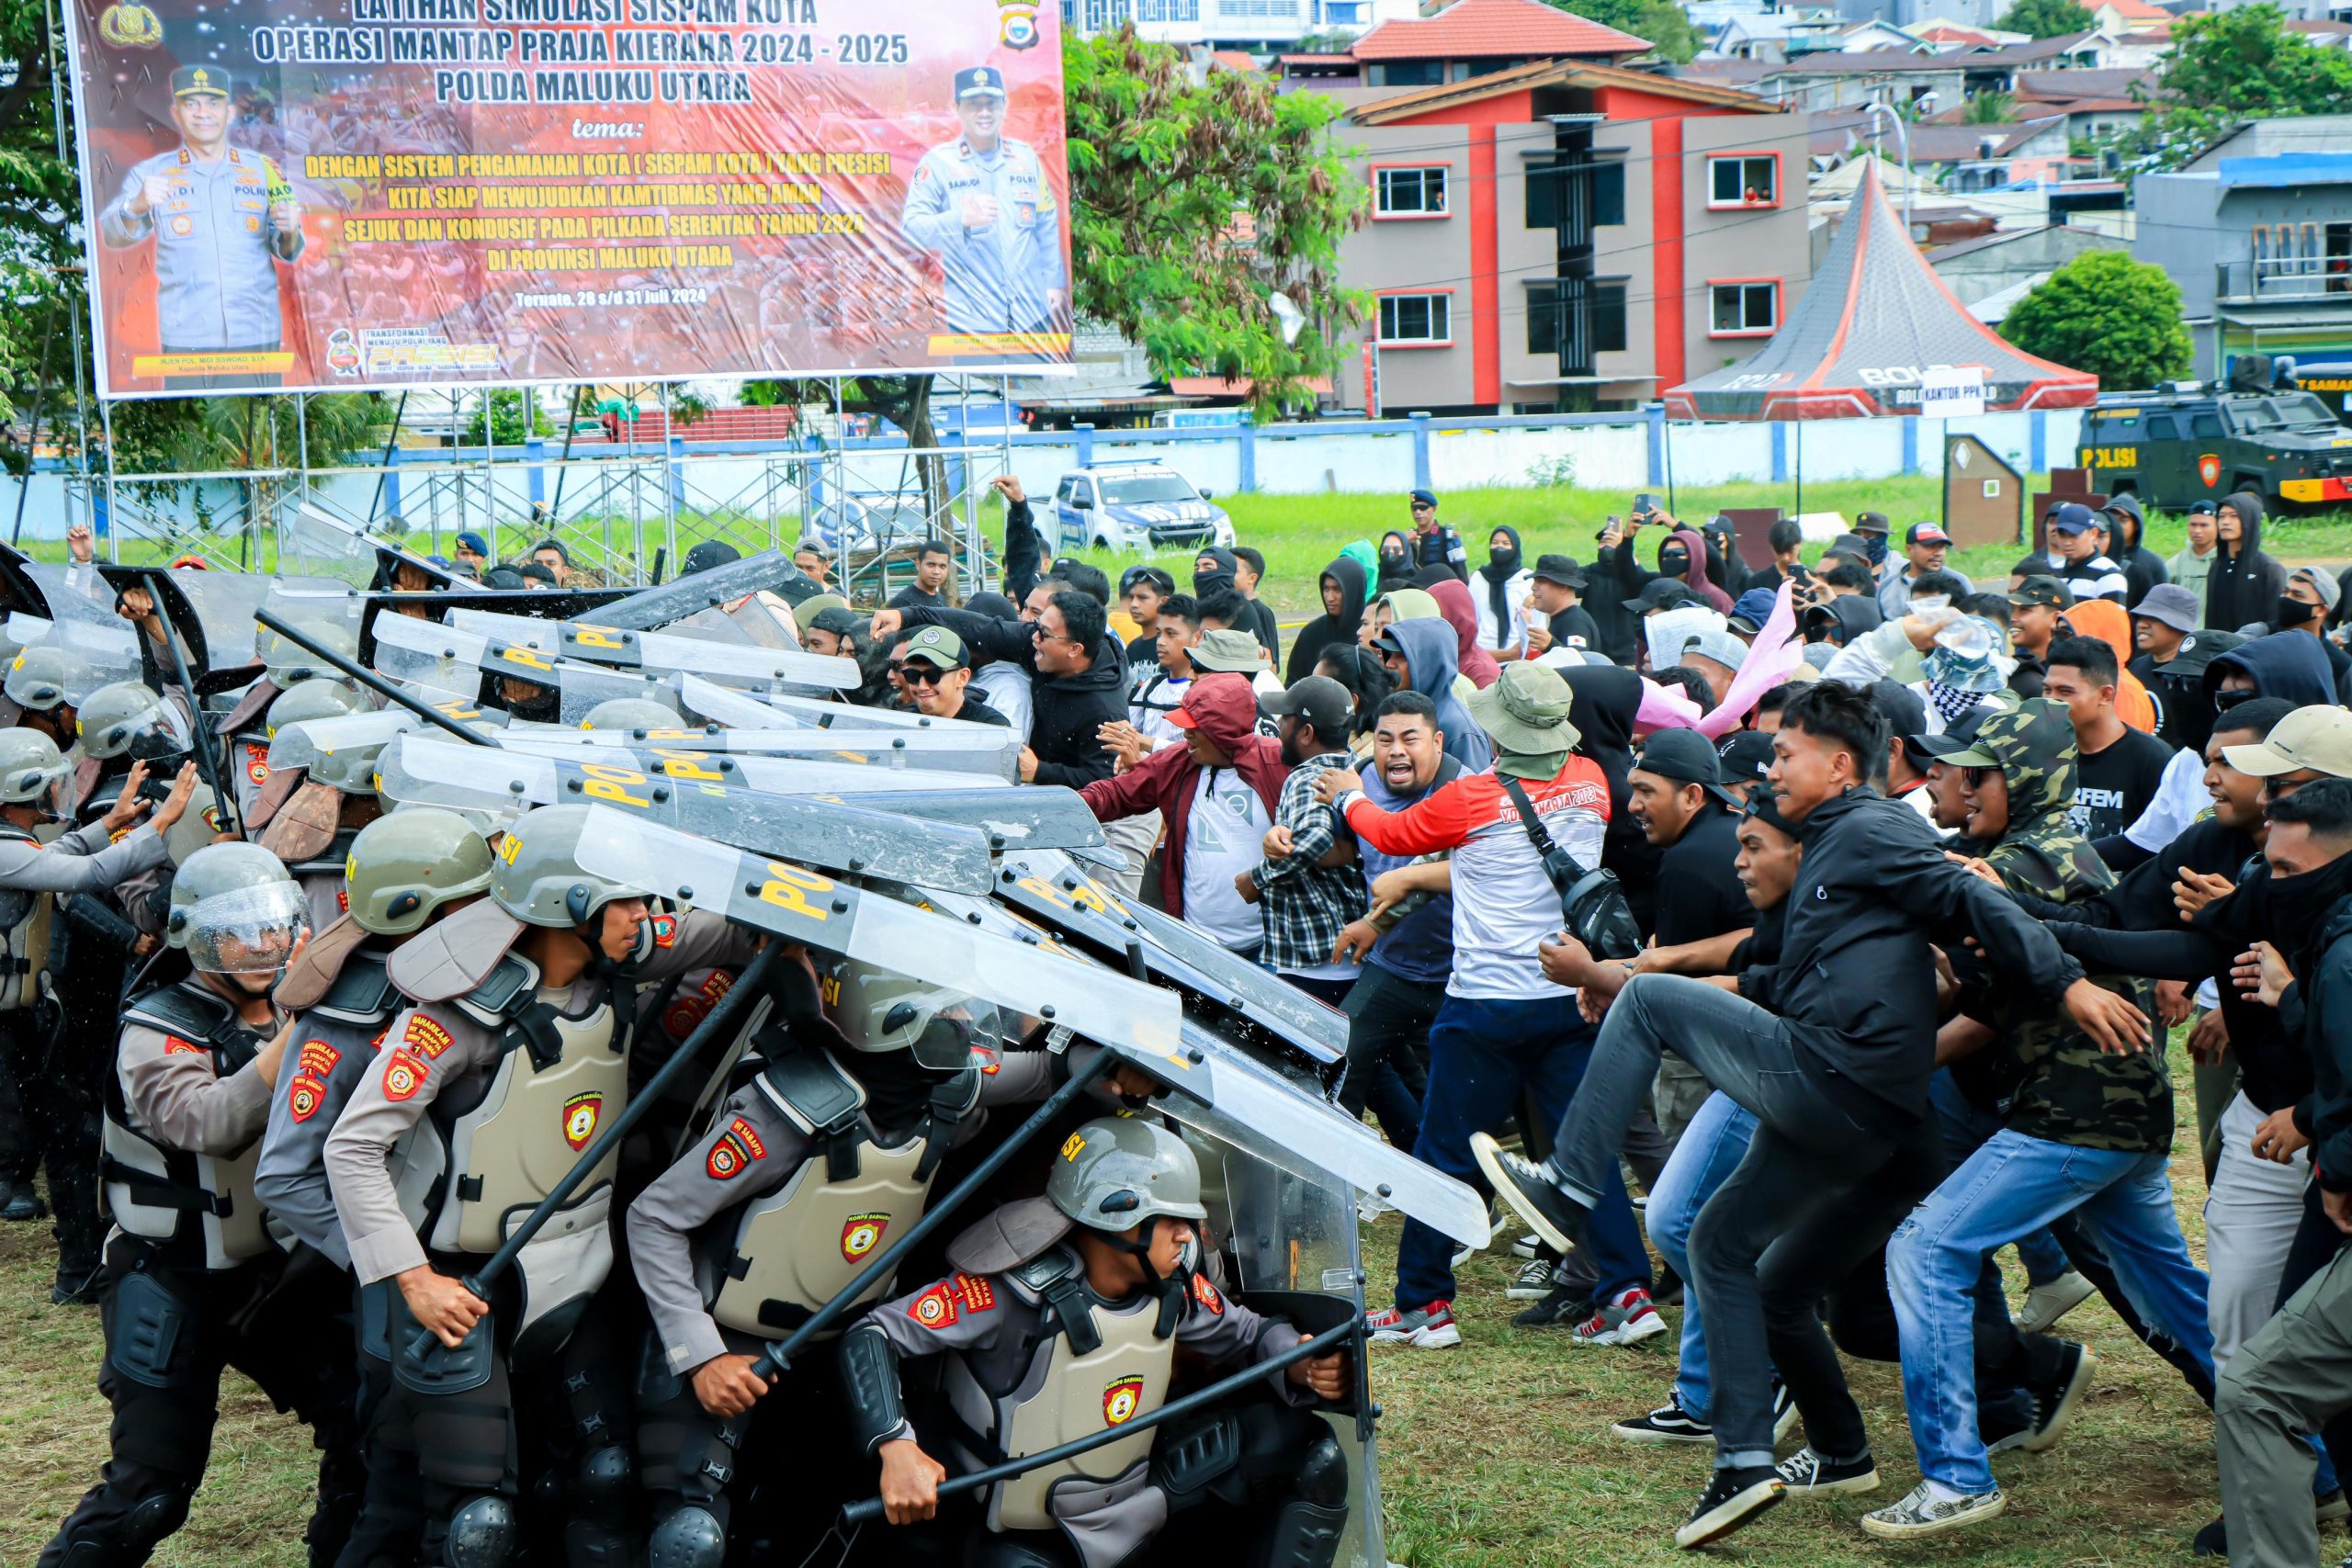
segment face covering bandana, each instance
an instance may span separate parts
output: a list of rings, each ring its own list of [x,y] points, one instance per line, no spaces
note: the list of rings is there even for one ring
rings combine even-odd
[[[2275,603],[2272,618],[2274,624],[2282,628],[2290,628],[2301,626],[2322,613],[2322,606],[2310,604],[2281,594]]]

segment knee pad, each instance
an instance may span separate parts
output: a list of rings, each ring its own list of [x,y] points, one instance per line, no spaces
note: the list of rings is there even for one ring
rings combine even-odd
[[[1263,1562],[1267,1568],[1331,1568],[1337,1558],[1348,1520],[1347,1507],[1295,1500],[1283,1505],[1277,1512],[1267,1540]]]
[[[602,1523],[626,1517],[635,1492],[635,1471],[633,1456],[627,1448],[609,1444],[588,1452],[579,1461],[570,1491],[570,1500],[577,1513]]]
[[[477,1496],[455,1510],[448,1522],[444,1549],[444,1568],[505,1568],[515,1544],[516,1522],[513,1506],[503,1496]]]
[[[713,1514],[699,1507],[685,1507],[670,1514],[652,1532],[648,1544],[648,1568],[720,1568],[726,1551],[726,1532]]]
[[[62,1555],[57,1559],[61,1568],[124,1568],[146,1562],[158,1544],[184,1523],[190,1508],[187,1493],[176,1489],[147,1496],[119,1515],[79,1523],[69,1519]]]
[[[1349,1469],[1345,1452],[1328,1429],[1319,1433],[1302,1456],[1295,1473],[1293,1495],[1299,1500],[1318,1506],[1344,1508],[1349,1499]]]

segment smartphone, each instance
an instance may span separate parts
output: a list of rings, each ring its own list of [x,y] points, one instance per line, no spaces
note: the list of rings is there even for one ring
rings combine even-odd
[[[1604,527],[1594,535],[1595,542],[1601,542],[1606,540],[1610,533],[1622,528],[1622,519],[1614,514],[1610,514],[1605,520]]]
[[[1800,561],[1792,568],[1792,577],[1797,583],[1809,584],[1813,579],[1808,568]]]
[[[1633,511],[1635,517],[1640,518],[1657,512],[1657,501],[1653,493],[1644,492],[1636,495],[1634,502]]]

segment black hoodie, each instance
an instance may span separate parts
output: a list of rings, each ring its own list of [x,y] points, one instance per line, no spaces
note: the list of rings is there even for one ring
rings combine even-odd
[[[1344,554],[1328,564],[1318,580],[1318,598],[1323,581],[1335,581],[1341,590],[1341,608],[1339,615],[1325,614],[1306,623],[1295,636],[1285,670],[1285,683],[1293,683],[1314,672],[1326,647],[1335,642],[1351,648],[1355,644],[1366,603],[1366,579],[1362,564]]]
[[[1238,558],[1228,548],[1211,547],[1200,550],[1195,559],[1209,558],[1215,563],[1214,570],[1204,572],[1196,568],[1193,579],[1195,596],[1204,603],[1222,592],[1239,592],[1237,581]],[[1274,660],[1280,657],[1278,624],[1270,607],[1258,601],[1244,597],[1244,621],[1233,628],[1250,632]]]
[[[2205,626],[2233,631],[2249,623],[2269,624],[2275,604],[2289,579],[2285,566],[2260,550],[2264,505],[2257,495],[2238,491],[2224,500],[2242,519],[2243,538],[2234,545],[2226,539],[2217,541],[2216,558],[2208,580]]]
[[[1030,743],[1039,761],[1034,783],[1077,787],[1112,775],[1114,762],[1096,733],[1104,722],[1128,720],[1127,695],[1128,672],[1124,649],[1116,637],[1106,632],[1099,641],[1089,668],[1073,674],[1053,675],[1036,669],[1035,644],[1030,622],[1000,619],[963,610],[919,607],[903,612],[905,627],[939,624],[956,632],[980,662],[1004,660],[1030,671],[1033,681],[1033,715]]]

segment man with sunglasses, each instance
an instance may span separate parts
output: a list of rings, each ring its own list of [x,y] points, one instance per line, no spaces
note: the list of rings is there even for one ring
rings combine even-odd
[[[969,657],[960,637],[944,626],[925,626],[915,632],[904,646],[903,678],[916,710],[932,718],[954,719],[1011,727],[1009,718],[967,690],[971,677]]]

